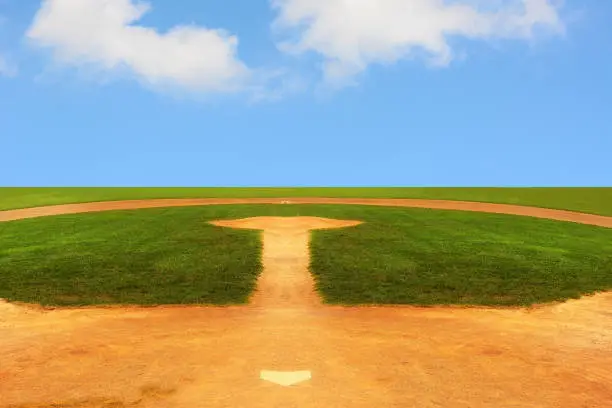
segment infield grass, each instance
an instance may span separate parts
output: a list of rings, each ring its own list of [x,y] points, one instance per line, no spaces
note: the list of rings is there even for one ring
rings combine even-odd
[[[0,298],[50,305],[130,304],[139,305],[172,304],[222,304],[245,303],[255,286],[255,280],[261,269],[261,249],[257,231],[222,229],[206,224],[206,214],[198,211],[157,210],[119,211],[74,216],[65,215],[35,220],[25,220],[0,224]]]
[[[244,303],[253,289],[260,269],[261,244],[258,232],[220,228],[206,224],[208,220],[242,218],[256,216],[311,216],[366,221],[362,225],[345,229],[313,232],[311,269],[324,301],[331,304],[403,304],[526,305],[578,297],[583,294],[612,289],[612,229],[517,216],[408,208],[329,205],[225,205],[68,215],[0,223],[0,298],[51,305],[128,304],[223,304]]]
[[[158,198],[240,198],[263,197],[339,197],[362,198],[408,198],[458,200],[513,204],[560,209],[612,216],[612,188],[405,188],[401,187],[371,188],[326,188],[320,187],[302,188],[161,188],[0,188],[0,210],[69,203]]]

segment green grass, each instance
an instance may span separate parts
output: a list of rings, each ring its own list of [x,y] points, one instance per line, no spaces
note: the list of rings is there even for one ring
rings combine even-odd
[[[524,305],[578,297],[583,294],[612,289],[612,229],[514,216],[420,209],[330,205],[231,205],[125,211],[72,215],[0,223],[0,298],[53,305],[118,304],[227,304],[244,302],[252,290],[259,270],[260,248],[259,235],[253,231],[224,229],[207,225],[206,220],[231,219],[263,215],[289,216],[304,215],[363,220],[365,224],[345,229],[314,232],[311,247],[313,257],[311,265],[318,289],[328,304],[416,304]]]
[[[256,231],[223,229],[206,224],[206,213],[199,211],[176,211],[158,209],[154,211],[122,211],[74,216],[66,215],[37,220],[25,220],[0,224],[0,298],[50,305],[133,304],[147,305],[164,304],[222,304],[245,303],[253,289],[260,270],[261,249]]]
[[[514,204],[570,210],[612,216],[612,188],[393,188],[319,188],[314,188],[0,188],[0,210],[68,203],[133,199],[162,198],[239,197],[243,198],[254,197],[324,197],[379,198],[413,198],[459,200]]]
[[[403,304],[426,305],[445,304],[468,305],[525,305],[577,298],[583,295],[612,289],[612,229],[515,216],[415,209],[346,208],[333,214],[331,208],[325,212],[333,217],[366,219],[368,223],[346,230],[314,231],[311,247],[312,258],[311,268],[326,302],[334,304]]]

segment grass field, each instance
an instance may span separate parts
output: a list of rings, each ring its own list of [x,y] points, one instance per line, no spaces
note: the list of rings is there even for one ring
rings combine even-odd
[[[418,304],[524,305],[565,299],[612,288],[612,230],[578,224],[504,215],[418,209],[331,205],[228,205],[80,214],[0,223],[0,298],[53,305],[120,304],[224,304],[245,302],[260,270],[260,241],[256,232],[218,228],[205,223],[211,219],[232,219],[263,215],[282,216],[304,215],[366,221],[361,226],[342,230],[314,231],[311,247],[313,256],[311,268],[325,302],[337,304]]]
[[[0,224],[0,298],[50,305],[131,304],[145,305],[160,304],[220,304],[245,303],[253,289],[261,267],[261,249],[257,231],[222,229],[206,224],[207,211],[161,210],[120,211],[74,216],[67,215],[35,220],[25,220]]]
[[[259,197],[340,197],[363,198],[417,198],[474,201],[515,204],[577,211],[612,216],[612,188],[0,188],[0,210],[68,203],[156,198],[171,198],[238,197],[242,198]]]

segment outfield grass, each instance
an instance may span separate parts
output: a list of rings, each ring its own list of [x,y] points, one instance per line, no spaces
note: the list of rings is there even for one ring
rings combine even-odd
[[[252,291],[260,266],[260,241],[255,231],[225,229],[205,224],[211,219],[232,219],[263,215],[274,216],[303,215],[366,221],[362,225],[346,229],[313,232],[311,268],[316,279],[318,289],[328,304],[417,304],[525,305],[565,299],[612,288],[612,229],[515,216],[406,208],[328,205],[233,205],[122,211],[61,216],[0,223],[0,298],[51,305],[121,304],[220,304],[243,303]]]
[[[410,198],[459,200],[514,204],[570,210],[612,216],[612,188],[0,188],[0,210],[59,204],[99,201],[158,198],[209,198],[291,197],[339,197],[362,198]]]

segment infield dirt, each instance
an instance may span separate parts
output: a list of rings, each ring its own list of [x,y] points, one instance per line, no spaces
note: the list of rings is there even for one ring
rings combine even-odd
[[[605,293],[563,303],[520,309],[430,307],[342,307],[322,305],[315,294],[308,268],[308,233],[309,229],[349,227],[360,222],[306,217],[285,218],[259,217],[251,219],[215,222],[218,226],[262,229],[264,240],[263,270],[251,304],[243,307],[128,307],[67,309],[43,309],[35,306],[0,303],[0,407],[80,407],[403,407],[572,407],[610,407],[612,403],[612,294]],[[310,370],[312,379],[289,388],[259,380],[259,370],[293,371]],[[598,221],[603,226],[612,226],[612,217],[589,218],[583,213],[576,220]],[[103,211],[104,202],[81,206]],[[78,210],[77,204],[68,206],[59,206],[70,212]],[[48,207],[30,213],[51,215]],[[208,200],[218,204],[233,203],[237,200]],[[13,219],[7,210],[0,219]]]

